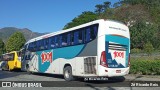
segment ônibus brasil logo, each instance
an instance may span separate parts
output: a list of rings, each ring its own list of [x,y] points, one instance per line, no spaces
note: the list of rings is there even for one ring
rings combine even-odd
[[[114,58],[119,57],[124,58],[124,52],[118,52],[116,51],[112,54],[114,54]]]
[[[42,52],[41,57],[42,60],[42,64],[44,64],[44,62],[48,62],[52,63],[52,51],[50,52]]]

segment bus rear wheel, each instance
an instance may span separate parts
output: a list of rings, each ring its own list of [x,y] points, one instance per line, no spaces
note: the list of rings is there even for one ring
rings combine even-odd
[[[71,66],[66,66],[64,69],[63,74],[64,72],[64,79],[67,81],[73,81],[74,79],[73,75],[72,74],[72,70]]]

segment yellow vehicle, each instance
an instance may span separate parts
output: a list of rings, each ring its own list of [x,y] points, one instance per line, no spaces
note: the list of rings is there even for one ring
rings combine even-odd
[[[12,51],[12,52],[4,54],[1,56],[3,62],[4,62],[1,66],[2,70],[10,70],[8,71],[15,69],[21,69],[21,52],[17,51]]]

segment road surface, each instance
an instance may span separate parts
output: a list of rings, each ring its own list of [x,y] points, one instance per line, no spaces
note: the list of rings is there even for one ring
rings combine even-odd
[[[27,72],[15,71],[10,72],[8,71],[1,71],[0,69],[0,80],[1,82],[11,81],[19,82],[24,81],[34,81],[41,82],[50,81],[46,83],[49,85],[53,85],[53,87],[26,87],[22,89],[26,89],[43,90],[45,89],[50,90],[149,90],[151,89],[156,90],[160,90],[160,86],[158,87],[128,87],[132,84],[131,83],[127,81],[154,81],[152,82],[160,81],[160,76],[152,76],[128,75],[124,77],[119,77],[109,78],[97,81],[98,80],[94,81],[91,77],[92,81],[85,81],[91,78],[87,78],[86,80],[83,78],[79,78],[75,81],[69,82],[67,82],[64,80],[62,75],[43,74],[33,73],[35,74],[28,74]],[[10,87],[5,87],[5,89],[6,90],[11,90],[9,89],[16,90],[20,90],[23,88],[21,87],[14,87],[8,88]],[[0,90],[3,90],[4,88],[4,87],[1,87]]]

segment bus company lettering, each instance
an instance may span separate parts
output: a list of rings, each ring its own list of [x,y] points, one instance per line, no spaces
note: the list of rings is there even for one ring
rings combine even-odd
[[[114,58],[119,57],[124,58],[124,52],[118,52],[116,51],[112,54],[114,54]]]
[[[52,63],[52,51],[50,52],[42,52],[41,57],[42,60],[42,64],[44,64],[44,62],[48,62]]]

